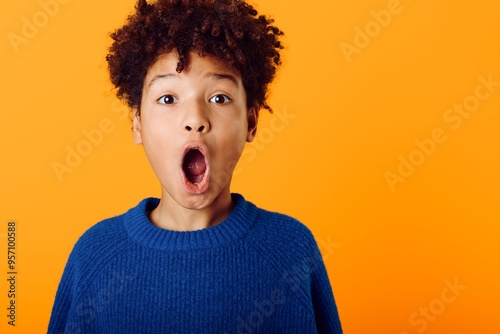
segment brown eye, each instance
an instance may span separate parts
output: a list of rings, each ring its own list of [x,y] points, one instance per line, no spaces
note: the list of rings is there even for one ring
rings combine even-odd
[[[162,104],[172,104],[177,102],[177,99],[172,95],[164,95],[158,99],[158,102]]]
[[[209,100],[210,102],[220,104],[224,104],[230,102],[231,100],[228,96],[221,94],[217,94],[219,95],[216,95]]]

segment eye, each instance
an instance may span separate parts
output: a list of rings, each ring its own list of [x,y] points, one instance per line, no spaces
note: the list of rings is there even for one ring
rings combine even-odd
[[[218,94],[218,95],[213,96],[209,101],[213,103],[221,104],[225,104],[231,101],[231,99],[227,96],[222,94]]]
[[[172,95],[164,95],[158,99],[158,102],[162,104],[172,104],[178,102],[176,98]]]

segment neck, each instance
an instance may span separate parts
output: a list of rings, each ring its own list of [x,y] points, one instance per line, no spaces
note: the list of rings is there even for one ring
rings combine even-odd
[[[189,209],[182,206],[165,191],[162,192],[162,196],[159,205],[148,215],[153,224],[161,228],[174,231],[195,231],[214,226],[226,219],[232,210],[234,206],[229,189],[225,192],[222,192],[211,204],[204,208],[198,209]]]

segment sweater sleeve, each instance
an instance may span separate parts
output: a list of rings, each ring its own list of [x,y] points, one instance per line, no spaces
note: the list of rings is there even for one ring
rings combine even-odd
[[[109,254],[108,249],[103,249],[99,240],[106,240],[107,244],[112,244],[109,238],[102,237],[102,224],[97,224],[85,232],[78,240],[74,246],[70,254],[60,281],[56,294],[48,327],[48,334],[80,334],[88,332],[85,327],[85,317],[88,312],[85,305],[81,299],[82,291],[85,291],[92,278],[94,273],[104,258],[101,254]],[[103,253],[91,251],[94,249],[101,249]],[[97,240],[100,244],[95,244]]]
[[[119,254],[126,246],[123,229],[121,223],[120,216],[102,221],[89,228],[76,242],[66,264],[65,268],[56,293],[48,328],[48,334],[80,334],[89,332],[88,325],[90,321],[95,315],[93,300],[84,299],[85,293],[90,286],[94,277],[108,260],[112,258],[115,254]]]
[[[56,334],[65,333],[66,324],[71,310],[74,303],[76,282],[75,263],[72,252],[66,265],[58,287],[49,323],[48,332],[50,334]]]
[[[295,219],[285,215],[261,211],[259,222],[253,231],[254,240],[251,242],[257,251],[261,253],[261,257],[271,261],[273,267],[282,279],[288,292],[302,304],[304,310],[312,317],[318,334],[343,334],[342,329],[332,289],[323,259],[314,236],[307,226]]]
[[[320,251],[315,243],[315,258],[317,259],[311,269],[311,293],[317,328],[319,334],[341,334],[342,330],[339,316],[332,289],[325,266]]]

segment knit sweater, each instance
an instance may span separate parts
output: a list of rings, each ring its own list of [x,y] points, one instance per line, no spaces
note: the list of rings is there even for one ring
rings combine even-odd
[[[159,333],[163,334],[210,333],[232,334],[247,333],[284,333],[288,334],[331,333],[343,333],[329,280],[319,250],[312,234],[303,224],[288,216],[260,209],[237,194],[231,194],[236,206],[227,218],[215,226],[196,231],[182,232],[161,229],[150,222],[147,214],[159,204],[159,198],[147,198],[124,214],[103,221],[95,225],[82,235],[72,250],[57,291],[47,333],[117,333],[122,334]]]

